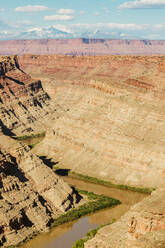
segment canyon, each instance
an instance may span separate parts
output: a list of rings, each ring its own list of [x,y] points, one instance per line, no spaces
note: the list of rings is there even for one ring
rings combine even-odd
[[[98,178],[105,181],[138,187],[152,187],[157,188],[151,195],[134,206],[114,224],[101,228],[93,239],[85,243],[85,248],[120,248],[150,248],[165,247],[164,229],[165,225],[164,210],[164,200],[165,193],[164,186],[164,141],[165,133],[164,96],[165,56],[94,56],[78,57],[57,55],[52,56],[48,55],[35,56],[29,55],[19,56],[19,62],[24,69],[36,78],[41,76],[45,90],[50,94],[51,98],[59,104],[60,108],[64,108],[68,111],[52,124],[52,128],[47,131],[46,136],[42,142],[33,149],[35,153],[53,158],[61,168],[66,168],[80,174]]]
[[[28,146],[14,139],[15,135],[20,135],[23,133],[32,133],[42,125],[38,123],[39,119],[44,117],[47,113],[49,106],[49,96],[43,89],[40,81],[33,81],[33,79],[20,69],[16,56],[12,57],[1,57],[0,60],[0,144],[0,230],[0,246],[5,247],[17,244],[42,231],[48,231],[51,224],[55,218],[70,209],[75,207],[80,200],[80,195],[73,190],[70,186],[61,179],[48,167],[42,161],[42,160],[33,153]]]
[[[153,56],[149,57],[141,56],[99,56],[93,57],[51,56],[35,56],[25,55],[19,58],[19,63],[36,78],[41,74],[43,78],[43,85],[53,100],[58,104],[61,109],[65,109],[64,114],[52,123],[52,128],[47,131],[45,139],[33,149],[38,155],[47,156],[54,159],[61,166],[72,170],[78,173],[110,181],[116,184],[122,184],[139,187],[164,187],[164,162],[165,158],[164,151],[165,124],[164,106],[165,108],[164,93],[164,74],[165,56]],[[48,81],[44,82],[44,76]]]
[[[74,55],[99,55],[112,54],[125,55],[144,54],[148,55],[155,54],[165,54],[165,41],[161,40],[128,40],[106,39],[98,39],[80,38],[75,39],[52,39],[18,40],[8,40],[0,41],[0,55],[11,55],[18,54],[16,55],[29,54],[62,54],[69,55],[67,54]]]
[[[112,55],[98,56],[32,55],[26,55],[20,56],[2,56],[0,60],[0,118],[1,134],[0,141],[1,195],[0,202],[3,210],[3,214],[0,220],[1,226],[0,232],[1,244],[22,241],[31,234],[37,231],[46,230],[55,215],[77,205],[77,196],[67,184],[42,163],[40,156],[45,157],[55,162],[59,168],[70,170],[73,172],[111,182],[116,185],[124,185],[142,188],[155,188],[152,194],[134,206],[114,224],[101,228],[93,239],[89,240],[85,245],[86,248],[94,248],[98,247],[107,248],[165,248],[165,219],[164,215],[165,177],[164,163],[165,159],[164,145],[165,135],[165,56],[161,55],[143,56],[118,56]],[[44,139],[31,150],[23,143],[12,138],[16,136],[30,135],[40,133],[46,131]],[[14,197],[17,206],[16,210],[12,210],[11,201]],[[30,213],[26,207],[30,205]],[[40,218],[36,219],[36,211]]]

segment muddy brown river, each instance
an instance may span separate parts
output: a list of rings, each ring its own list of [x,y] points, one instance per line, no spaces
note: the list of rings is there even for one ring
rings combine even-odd
[[[127,212],[132,205],[140,201],[148,195],[145,194],[111,188],[82,181],[78,179],[74,179],[70,177],[63,177],[64,180],[70,184],[80,189],[88,190],[97,194],[104,194],[111,197],[118,199],[123,203],[115,207],[99,211],[95,213],[88,216],[83,217],[76,221],[67,223],[54,228],[48,233],[41,234],[32,240],[25,244],[20,247],[23,248],[71,248],[75,241],[85,236],[88,231],[97,227],[100,225],[109,223],[113,219],[118,219],[126,212]]]

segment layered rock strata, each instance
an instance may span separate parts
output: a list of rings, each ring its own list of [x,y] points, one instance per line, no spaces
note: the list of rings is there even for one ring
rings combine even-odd
[[[52,106],[49,95],[44,91],[40,80],[34,80],[27,74],[21,70],[18,63],[17,56],[12,57],[1,57],[0,60],[0,113],[1,121],[10,131],[19,136],[36,132],[40,132],[45,130],[46,126],[45,124],[52,114],[56,109],[56,106]]]
[[[95,39],[81,38],[79,39],[52,39],[20,40],[16,40],[0,41],[0,54],[5,55],[20,54],[18,55],[27,54],[59,54],[82,55],[92,55],[115,54],[165,54],[165,40],[131,40]]]
[[[1,133],[0,136],[0,209],[1,207],[0,216],[0,245],[2,246],[15,245],[37,232],[46,231],[55,217],[75,206],[78,201],[78,195],[61,179],[53,173],[51,169],[44,165],[42,161],[31,152],[28,147],[23,144],[13,140]]]
[[[47,121],[51,115],[51,120],[56,117],[55,106],[51,101],[47,93],[43,90],[41,80],[34,81],[31,77],[21,70],[16,56],[11,57],[1,57],[0,60],[0,209],[0,246],[5,247],[12,245],[16,245],[36,233],[43,231],[47,231],[54,218],[77,205],[81,198],[70,186],[61,179],[48,167],[30,150],[28,146],[13,139],[9,136],[29,134],[36,132],[44,131],[49,124]],[[52,115],[54,112],[54,118]]]
[[[165,248],[165,216],[164,209],[165,203],[164,199],[165,195],[165,189],[160,189],[154,192],[153,192],[151,196],[146,198],[139,203],[135,205],[123,216],[122,216],[120,220],[113,224],[100,229],[94,239],[92,239],[85,244],[85,248],[96,248],[98,247],[107,248]]]
[[[25,56],[19,59],[24,68],[37,76],[41,73],[43,78],[48,78],[48,82],[44,84],[44,88],[49,90],[53,104],[64,110],[56,119],[55,112],[51,111],[51,126],[46,124],[47,132],[45,139],[39,145],[34,148],[33,152],[53,158],[62,166],[83,174],[96,177],[119,184],[125,184],[133,186],[150,187],[163,187],[135,206],[115,224],[105,227],[99,231],[95,238],[86,244],[87,248],[101,247],[106,248],[164,248],[165,241],[164,236],[165,229],[164,208],[164,167],[165,155],[164,151],[165,123],[165,102],[164,98],[165,82],[165,56],[137,57],[108,56],[100,57],[42,56]],[[3,142],[1,147],[15,158],[19,167],[37,191],[46,201],[54,213],[66,209],[73,204],[75,198],[71,191],[67,191],[72,204],[70,205],[67,196],[61,205],[58,197],[57,203],[53,205],[54,199],[50,190],[46,186],[44,177],[40,175],[42,186],[37,178],[38,172],[38,166],[47,174],[35,155],[29,151],[25,152],[26,148],[12,142],[12,147],[7,147],[8,142]],[[13,129],[3,120],[1,125],[5,131],[17,131],[18,128]],[[50,187],[56,187],[52,183],[52,175],[51,180]],[[44,124],[46,119],[42,118]],[[18,133],[23,129],[19,128]],[[52,121],[53,117],[57,121]]]
[[[85,58],[79,57],[75,58],[58,56],[49,57],[47,61],[54,61],[54,65],[50,69],[49,64],[46,71],[43,66],[44,62],[42,55],[31,60],[34,67],[37,62],[39,66],[38,73],[43,72],[45,77],[50,73],[50,77],[55,78],[54,83],[48,82],[45,86],[51,93],[52,98],[57,100],[59,104],[69,109],[67,114],[57,120],[54,125],[54,131],[50,130],[40,146],[36,147],[36,152],[53,157],[62,166],[83,174],[96,177],[119,184],[127,184],[137,186],[157,187],[164,186],[164,160],[165,114],[164,110],[165,106],[164,96],[165,80],[165,56],[158,57],[154,56],[150,57],[103,57]],[[152,195],[133,207],[120,220],[113,224],[100,229],[96,237],[85,244],[85,248],[94,248],[98,247],[107,248],[165,248],[165,219],[164,214],[165,204],[164,200],[165,192],[164,188],[155,191]],[[26,63],[28,71],[30,68],[30,59],[27,59]],[[65,65],[64,69],[62,66],[62,60]],[[69,76],[65,79],[65,73]],[[59,65],[56,64],[59,58]],[[59,84],[59,80],[64,83]]]
[[[36,150],[41,155],[53,157],[62,166],[73,170],[79,173],[99,178],[119,184],[123,184],[144,187],[157,187],[165,185],[164,178],[164,166],[165,156],[164,152],[165,126],[165,108],[164,93],[165,85],[164,81],[165,73],[164,69],[165,61],[164,55],[159,57],[155,56],[149,57],[138,56],[131,57],[127,56],[79,57],[73,58],[70,56],[35,56],[35,58],[28,56],[24,56],[24,66],[30,71],[30,63],[41,71],[43,77],[50,77],[50,82],[47,82],[44,86],[50,93],[53,100],[68,111],[52,124],[53,131],[48,132],[46,137]],[[52,73],[48,74],[49,67],[52,62]],[[63,79],[67,67],[67,80]],[[44,68],[45,61],[47,61],[47,69]],[[23,64],[22,57],[19,61]],[[80,76],[83,70],[83,77]]]

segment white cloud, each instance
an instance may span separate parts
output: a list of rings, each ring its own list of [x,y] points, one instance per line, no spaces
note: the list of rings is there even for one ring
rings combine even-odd
[[[98,12],[93,13],[96,15],[94,16],[99,16],[101,14]]]
[[[2,12],[6,10],[4,8],[0,8],[0,12]]]
[[[120,9],[124,8],[133,9],[140,9],[147,8],[145,9],[149,8],[148,9],[152,8],[150,9],[155,8],[165,8],[165,0],[135,0],[137,1],[132,1],[126,2],[120,5],[119,7]]]
[[[81,15],[85,14],[85,11],[81,10],[80,13]]]
[[[156,29],[165,29],[165,23],[161,23],[163,24],[155,24],[153,27]]]
[[[41,26],[40,28],[34,27],[26,30],[28,31],[26,32],[34,32],[32,31],[41,32],[42,30]]]
[[[127,35],[128,34],[122,33],[121,32],[120,37],[126,37]]]
[[[7,35],[10,34],[8,33],[10,32],[5,30],[0,33]]]
[[[67,26],[59,24],[55,25],[53,25],[54,28],[64,32],[71,33],[73,33],[73,31]]]
[[[46,16],[45,15],[44,20],[49,21],[63,21],[72,20],[76,17],[73,16],[67,15],[54,15],[50,16]]]
[[[143,30],[148,28],[148,24],[136,25],[138,24],[122,24],[114,23],[110,23],[106,25],[110,28],[114,28],[112,29],[117,28],[115,29],[129,30],[136,30],[134,29],[139,30]]]
[[[20,6],[14,9],[15,12],[34,12],[43,11],[50,10],[47,6],[37,5],[28,5],[26,6],[21,6],[23,7]]]
[[[76,12],[72,9],[60,9],[56,11],[58,14],[73,14]]]
[[[75,24],[71,24],[72,27],[83,28],[87,29],[94,28],[107,28],[111,29],[128,30],[144,30],[148,28],[150,26],[147,24],[138,25],[136,24],[127,24],[111,23],[104,23],[88,24],[84,24],[79,23]]]

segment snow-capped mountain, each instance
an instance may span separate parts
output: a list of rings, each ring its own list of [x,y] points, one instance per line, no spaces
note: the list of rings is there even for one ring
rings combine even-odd
[[[120,32],[116,32],[108,29],[109,28],[102,28],[98,29],[98,28],[94,30],[90,28],[82,31],[76,30],[74,31],[68,28],[66,28],[61,25],[56,27],[52,26],[46,27],[37,27],[26,29],[25,31],[21,31],[17,30],[16,32],[9,30],[11,31],[1,31],[0,36],[0,40],[5,40],[10,39],[8,40],[14,39],[18,40],[35,39],[66,39],[79,38],[100,39],[144,39],[136,36],[132,33],[131,35]]]
[[[44,28],[33,28],[23,32],[21,32],[14,37],[12,38],[17,39],[58,39],[73,38],[73,34],[71,33],[60,30],[53,27],[46,27]]]

